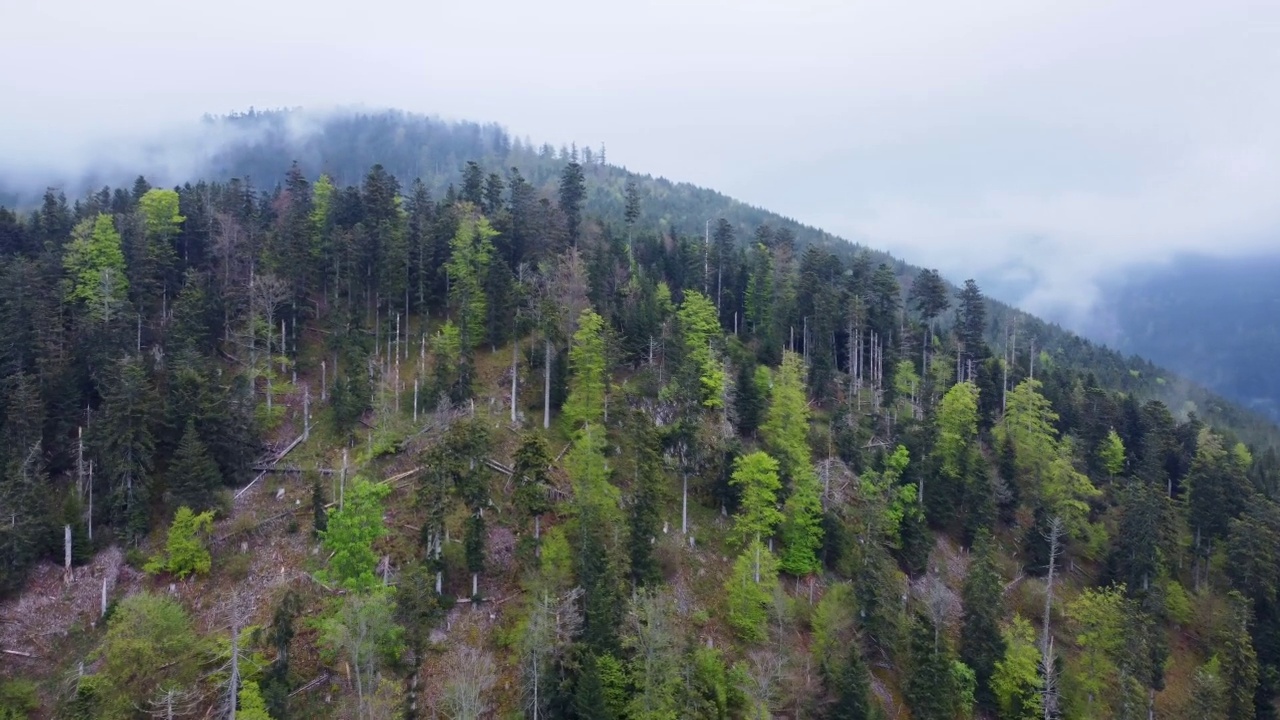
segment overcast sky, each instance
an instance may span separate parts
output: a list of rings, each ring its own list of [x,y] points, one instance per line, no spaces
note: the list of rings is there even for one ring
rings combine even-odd
[[[1104,274],[1188,251],[1240,254],[1280,248],[1280,2],[1246,0],[913,2],[689,1],[607,3],[567,0],[497,2],[236,0],[203,3],[79,0],[9,0],[0,13],[0,168],[32,161],[67,162],[100,137],[153,132],[212,113],[259,107],[383,106],[505,124],[513,133],[541,141],[607,144],[609,160],[645,172],[702,184],[941,270],[954,279],[976,276],[1034,311],[1085,314]]]

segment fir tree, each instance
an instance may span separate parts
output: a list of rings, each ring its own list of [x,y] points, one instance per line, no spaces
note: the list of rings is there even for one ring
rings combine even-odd
[[[959,654],[961,661],[974,670],[977,682],[976,693],[979,704],[986,709],[995,709],[995,699],[991,687],[991,678],[997,662],[1004,656],[1005,648],[999,625],[1002,614],[1003,585],[998,570],[995,545],[990,533],[984,528],[979,530],[971,552],[972,560],[961,592],[963,611]]]
[[[167,472],[171,506],[187,506],[198,512],[215,507],[218,503],[217,492],[222,483],[218,468],[209,455],[195,428],[194,420],[188,420],[182,439]]]

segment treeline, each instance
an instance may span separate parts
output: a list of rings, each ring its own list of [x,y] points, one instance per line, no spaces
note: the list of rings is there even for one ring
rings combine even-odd
[[[346,443],[387,419],[465,403],[483,390],[479,364],[502,349],[512,421],[526,425],[513,463],[514,497],[500,498],[484,462],[494,444],[481,422],[458,422],[426,453],[412,482],[422,531],[404,558],[394,595],[376,573],[385,487],[357,480],[331,517],[317,482],[315,530],[333,555],[320,579],[349,593],[324,621],[325,640],[355,668],[360,716],[370,716],[382,673],[403,674],[405,704],[416,712],[417,679],[447,588],[446,568],[467,571],[477,600],[494,505],[517,511],[507,520],[537,548],[524,557],[526,607],[510,646],[531,717],[761,717],[774,713],[871,718],[886,667],[915,718],[954,718],[976,708],[1005,717],[1145,715],[1164,689],[1172,637],[1185,632],[1200,666],[1190,696],[1207,717],[1270,717],[1279,675],[1280,464],[1271,448],[1248,448],[1230,433],[1111,385],[1009,327],[993,348],[991,305],[971,280],[955,293],[934,270],[909,275],[869,254],[838,255],[779,224],[740,228],[725,218],[686,234],[649,221],[663,207],[638,180],[622,186],[617,220],[591,213],[589,199],[606,191],[571,154],[549,188],[511,169],[469,162],[438,197],[420,180],[404,185],[380,165],[350,186],[294,168],[270,191],[239,181],[101,190],[70,204],[51,191],[29,216],[0,210],[0,323],[4,384],[3,589],[16,590],[34,561],[61,555],[63,525],[73,526],[79,547],[137,540],[176,514],[169,544],[204,522],[186,512],[224,509],[226,486],[244,482],[266,436],[314,405]],[[681,545],[691,538],[690,505],[729,515],[725,538],[705,538],[736,559],[696,592],[659,541],[665,508],[679,507]],[[272,668],[261,684],[276,718],[289,711],[288,649],[298,608],[281,606]],[[971,551],[958,594],[935,565],[938,534]],[[1004,597],[1016,573],[1046,577],[1035,615]],[[441,541],[461,512],[464,558],[450,566]],[[493,663],[491,642],[458,646],[467,668]],[[457,696],[455,717],[476,717],[483,692]],[[186,628],[171,608],[137,604],[126,617],[161,615]],[[127,708],[129,689],[107,675],[103,692]],[[545,445],[549,428],[571,441],[561,461]],[[399,373],[416,362],[426,376],[410,390]],[[354,628],[377,628],[381,639],[353,642]],[[1120,382],[1136,378],[1124,364],[1103,368]]]

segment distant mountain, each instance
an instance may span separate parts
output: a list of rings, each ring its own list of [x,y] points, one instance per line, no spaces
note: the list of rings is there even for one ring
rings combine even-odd
[[[1168,265],[1140,270],[1105,286],[1100,311],[1091,325],[1079,328],[1082,332],[1124,352],[1141,355],[1192,378],[1249,408],[1280,422],[1280,374],[1275,370],[1280,353],[1280,254],[1228,259],[1186,255]]]

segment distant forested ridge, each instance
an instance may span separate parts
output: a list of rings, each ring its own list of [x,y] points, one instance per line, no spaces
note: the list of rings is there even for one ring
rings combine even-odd
[[[632,174],[608,164],[603,149],[533,147],[498,128],[391,113],[329,117],[306,129],[286,113],[253,114],[209,121],[243,125],[210,156],[209,177],[160,181],[145,176],[71,196],[50,189],[34,207],[0,211],[0,593],[3,613],[0,717],[118,718],[238,713],[237,717],[841,718],[1272,718],[1280,687],[1280,470],[1274,426],[1144,361],[1129,359],[989,300],[973,280],[960,284],[706,190]]]
[[[1185,257],[1161,267],[1127,275],[1104,287],[1099,326],[1081,328],[1119,349],[1152,359],[1275,421],[1280,423],[1280,375],[1275,372],[1275,359],[1280,352],[1280,284],[1280,256],[1266,253],[1242,258]]]

